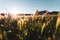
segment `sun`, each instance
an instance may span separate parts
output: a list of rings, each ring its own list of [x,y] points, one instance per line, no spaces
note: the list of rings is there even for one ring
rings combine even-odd
[[[19,13],[18,9],[14,8],[13,7],[10,11],[10,13],[15,14]]]
[[[19,11],[17,7],[15,6],[10,6],[12,7],[8,8],[8,10],[10,14],[14,14],[14,15],[19,13]]]
[[[13,18],[16,18],[16,15],[19,14],[19,10],[14,4],[12,7],[11,5],[8,9],[8,13],[12,15]]]

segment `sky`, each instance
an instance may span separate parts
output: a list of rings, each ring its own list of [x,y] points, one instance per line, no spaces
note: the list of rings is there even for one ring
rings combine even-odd
[[[60,0],[0,0],[0,13],[9,13],[7,12],[12,13],[32,13],[36,10],[34,9],[38,9],[40,11],[44,10],[53,11],[58,11],[60,8]]]

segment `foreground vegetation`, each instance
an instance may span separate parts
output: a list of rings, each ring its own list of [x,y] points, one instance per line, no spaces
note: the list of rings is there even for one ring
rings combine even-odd
[[[33,19],[34,18],[29,18],[28,21],[26,20],[22,22],[21,20],[11,20],[8,18],[0,19],[0,40],[60,40],[60,25],[58,25],[57,31],[56,28],[56,22],[58,17],[44,17],[43,19],[40,17],[35,18]]]

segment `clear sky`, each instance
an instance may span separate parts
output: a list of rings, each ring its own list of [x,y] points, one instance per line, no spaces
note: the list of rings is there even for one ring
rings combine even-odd
[[[34,12],[36,8],[41,11],[42,10],[55,11],[59,10],[60,8],[60,0],[0,0],[0,12],[7,13],[7,12],[16,13],[33,13]]]

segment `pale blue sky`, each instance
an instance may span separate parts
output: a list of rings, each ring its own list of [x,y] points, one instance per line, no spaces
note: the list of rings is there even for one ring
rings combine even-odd
[[[41,11],[42,10],[55,11],[60,9],[60,0],[0,0],[0,12],[6,12],[4,13],[9,12],[15,13],[14,12],[18,13],[16,12],[21,13],[33,13],[37,7],[39,11],[40,10]]]

